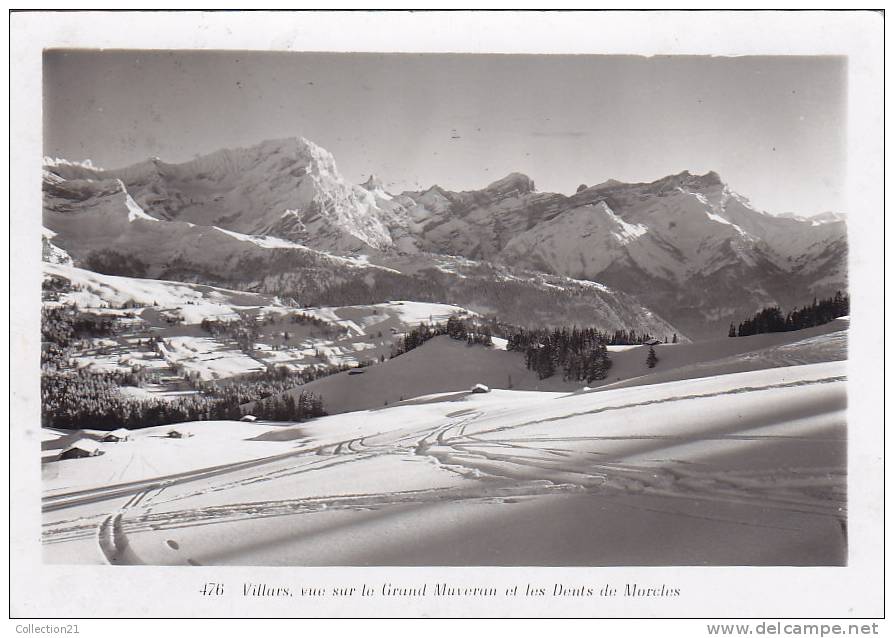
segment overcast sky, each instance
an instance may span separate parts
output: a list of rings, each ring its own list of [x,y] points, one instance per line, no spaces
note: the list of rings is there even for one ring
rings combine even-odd
[[[344,177],[358,183],[375,172],[392,192],[439,184],[454,190],[480,188],[514,170],[530,175],[539,190],[572,193],[581,182],[591,185],[613,178],[625,181],[649,181],[687,169],[696,174],[715,169],[728,184],[763,210],[810,215],[829,210],[844,211],[846,91],[846,59],[829,57],[668,57],[367,54],[105,51],[50,51],[45,54],[44,154],[74,160],[88,159],[105,168],[118,168],[153,156],[176,163],[221,148],[251,145],[267,139],[302,135],[332,152]]]

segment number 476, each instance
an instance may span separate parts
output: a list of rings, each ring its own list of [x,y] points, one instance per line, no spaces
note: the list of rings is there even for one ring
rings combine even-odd
[[[205,583],[199,591],[201,595],[206,596],[218,596],[223,595],[224,591],[224,587],[223,583]]]

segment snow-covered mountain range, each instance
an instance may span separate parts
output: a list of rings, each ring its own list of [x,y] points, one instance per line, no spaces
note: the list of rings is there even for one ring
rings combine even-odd
[[[282,293],[315,294],[337,286],[345,293],[360,280],[364,294],[376,295],[375,288],[400,287],[400,279],[430,280],[429,272],[451,280],[440,288],[463,288],[462,278],[537,281],[541,295],[590,296],[595,318],[606,319],[605,304],[613,305],[613,320],[621,323],[658,315],[669,321],[662,327],[695,336],[710,334],[771,302],[789,306],[846,287],[846,231],[844,221],[833,213],[807,219],[790,215],[774,216],[756,210],[713,172],[700,176],[684,172],[649,183],[627,184],[611,180],[570,195],[537,192],[532,179],[516,172],[477,191],[454,192],[435,186],[423,191],[392,194],[374,176],[362,185],[349,184],[340,174],[331,154],[304,138],[268,141],[249,148],[219,151],[183,164],[169,164],[153,159],[116,171],[60,160],[44,161],[45,253],[58,260],[63,250],[77,265],[118,274],[161,277]],[[439,300],[469,306],[467,298]],[[536,272],[557,276],[549,280]]]
[[[755,210],[745,198],[732,191],[715,172],[699,176],[684,172],[649,183],[629,184],[613,181],[582,189],[571,196],[537,192],[530,177],[514,173],[480,191],[454,193],[435,187],[419,193],[406,193],[398,198],[410,212],[411,226],[419,250],[463,255],[603,283],[633,295],[691,334],[720,330],[721,325],[774,302],[789,306],[846,286],[846,228],[843,219],[827,215],[811,219],[778,217]]]

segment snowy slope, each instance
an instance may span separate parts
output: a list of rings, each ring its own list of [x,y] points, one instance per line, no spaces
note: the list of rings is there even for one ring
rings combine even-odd
[[[542,380],[525,367],[523,356],[494,347],[472,346],[445,336],[440,336],[403,355],[363,370],[362,374],[342,373],[313,381],[300,388],[323,397],[326,409],[330,414],[377,408],[437,392],[466,392],[477,382],[493,388],[513,388],[522,390],[558,391],[575,389],[581,385],[562,381],[561,375]]]
[[[403,355],[366,369],[360,374],[342,373],[313,381],[301,388],[321,396],[329,414],[379,408],[438,392],[464,392],[477,383],[483,383],[493,389],[506,389],[548,391],[578,391],[584,383],[563,381],[561,372],[547,379],[539,379],[537,374],[526,368],[522,354],[495,347],[471,346],[442,335]],[[588,384],[596,388],[611,388],[660,383],[777,367],[782,367],[846,359],[847,319],[840,319],[822,326],[798,331],[654,346],[660,362],[652,370],[645,365],[649,346],[625,346],[610,353],[611,365],[606,379]]]
[[[844,317],[817,327],[790,332],[761,334],[745,337],[713,339],[684,344],[662,344],[654,347],[659,362],[651,370],[645,366],[649,346],[628,347],[611,355],[612,365],[608,378],[594,385],[607,388],[615,388],[707,377],[753,370],[809,364],[827,361],[842,361],[847,360],[848,318]]]
[[[194,284],[157,280],[106,275],[67,265],[45,263],[43,267],[45,277],[54,277],[68,281],[76,290],[63,294],[57,303],[64,304],[76,304],[83,309],[117,308],[129,303],[136,306],[155,306],[162,309],[175,308],[186,311],[190,314],[183,320],[189,324],[200,323],[203,318],[213,318],[223,314],[234,315],[234,308],[254,309],[272,306],[282,308],[283,304],[271,296]]]
[[[184,425],[196,436],[179,440],[164,439],[162,430],[138,432],[130,443],[102,444],[104,456],[44,464],[44,559],[54,563],[86,562],[197,565],[838,565],[846,563],[846,455],[844,363],[835,362],[771,369],[622,389],[571,393],[492,392],[488,394],[443,395],[397,407],[328,417],[295,426],[220,422]]]

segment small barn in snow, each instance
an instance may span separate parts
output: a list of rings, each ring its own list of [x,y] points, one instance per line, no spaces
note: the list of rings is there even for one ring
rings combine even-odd
[[[193,436],[191,432],[175,428],[167,432],[167,437],[177,439],[189,438],[189,437]]]
[[[63,450],[59,457],[60,460],[69,459],[75,459],[96,456],[103,454],[103,452],[96,441],[89,439],[80,439]]]
[[[252,423],[257,421],[257,417],[253,415],[249,414],[244,414],[240,419],[240,421],[245,422],[252,422]]]
[[[474,385],[471,389],[471,393],[489,393],[490,391],[489,387],[483,384],[479,383]]]
[[[663,342],[658,339],[654,338],[653,338],[644,342],[645,345],[651,345],[649,346],[659,345],[663,343]]]
[[[131,432],[125,428],[119,428],[106,434],[106,435],[102,437],[101,441],[106,442],[123,442],[131,439]]]

